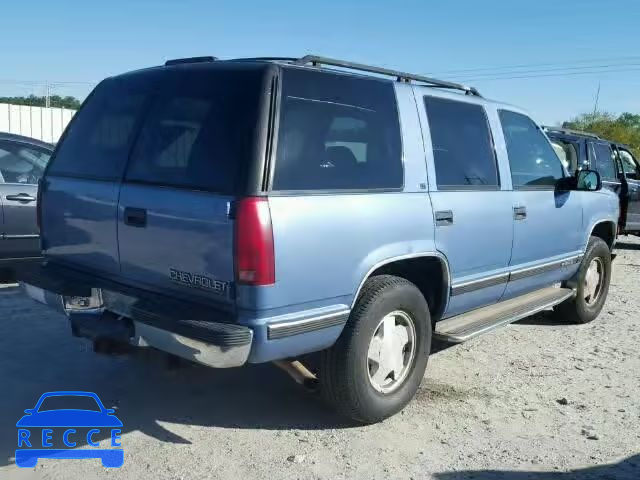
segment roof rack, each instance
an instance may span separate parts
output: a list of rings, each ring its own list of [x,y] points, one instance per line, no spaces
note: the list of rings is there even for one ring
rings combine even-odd
[[[555,132],[563,134],[569,134],[583,136],[596,139],[602,139],[598,135],[588,132],[571,129],[561,127],[543,126],[543,130],[544,129],[548,131]]]
[[[310,64],[314,66],[326,65],[355,70],[396,77],[397,81],[402,82],[410,83],[412,80],[425,83],[430,86],[448,89],[453,89],[462,91],[466,94],[481,97],[480,93],[475,88],[451,82],[443,81],[424,76],[399,71],[341,60],[312,55],[307,55],[301,58],[292,60],[292,64],[297,65],[305,65]]]
[[[245,61],[249,62],[254,61],[258,61],[281,62],[294,62],[298,60],[298,57],[279,57],[273,56],[275,57],[254,57],[234,58],[227,61]]]
[[[219,59],[213,56],[200,56],[198,57],[192,57],[173,59],[167,60],[164,65],[167,66],[194,63],[213,62]]]

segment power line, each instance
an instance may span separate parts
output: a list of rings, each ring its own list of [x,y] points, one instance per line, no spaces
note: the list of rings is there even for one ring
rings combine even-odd
[[[474,78],[464,79],[463,82],[470,83],[478,81],[492,81],[503,80],[524,79],[528,79],[548,77],[559,77],[585,75],[600,75],[612,73],[633,72],[640,72],[640,68],[627,68],[623,69],[612,69],[593,71],[547,73],[526,75],[504,76],[499,76],[491,78]]]
[[[579,65],[587,63],[606,62],[616,62],[625,60],[638,61],[640,60],[640,56],[634,56],[613,57],[593,59],[577,60],[568,62],[565,60],[561,62],[545,63],[536,63],[508,65],[501,66],[479,67],[444,71],[433,73],[431,73],[437,75],[450,74],[460,74],[468,72],[496,71],[501,70],[510,70],[523,68],[542,67],[564,66],[573,65]]]
[[[514,72],[505,72],[501,73],[497,72],[493,73],[466,74],[462,76],[455,76],[455,78],[472,78],[477,79],[485,77],[500,77],[506,75],[517,75],[534,74],[550,72],[560,72],[583,71],[606,68],[606,69],[616,67],[635,67],[640,66],[640,62],[638,63],[623,63],[599,65],[592,65],[577,67],[568,67],[550,68],[529,70],[525,70]]]

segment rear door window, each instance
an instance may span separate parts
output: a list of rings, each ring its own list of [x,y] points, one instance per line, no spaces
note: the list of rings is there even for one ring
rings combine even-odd
[[[499,178],[491,135],[485,111],[480,105],[427,96],[424,100],[429,123],[436,173],[436,182],[439,189],[473,188],[478,189],[496,189],[499,185]]]
[[[616,181],[617,179],[617,169],[614,160],[613,152],[609,144],[603,143],[596,143],[592,143],[595,160],[595,168],[600,174],[603,180]]]
[[[271,189],[281,191],[400,189],[403,185],[403,173],[399,122],[395,94],[392,83],[375,79],[295,69],[284,69],[277,151]]]
[[[161,93],[155,96],[149,111],[145,118],[126,173],[126,181],[171,186],[229,194],[235,193],[239,183],[239,177],[246,169],[254,150],[254,141],[260,102],[262,75],[258,70],[222,70],[218,71],[185,72],[178,78],[169,78]]]
[[[137,87],[136,83],[118,78],[105,80],[95,89],[69,126],[53,160],[48,174],[107,180],[116,180],[121,177],[132,141],[137,120],[142,112],[146,94]]]
[[[505,139],[511,172],[513,188],[518,189],[541,188],[546,189],[554,188],[558,180],[564,177],[564,171],[560,159],[539,127],[526,115],[506,110],[500,110],[499,115]]]

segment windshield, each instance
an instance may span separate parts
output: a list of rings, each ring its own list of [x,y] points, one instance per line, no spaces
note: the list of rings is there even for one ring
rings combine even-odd
[[[60,395],[54,396],[46,397],[38,409],[38,412],[75,409],[73,410],[101,411],[100,407],[93,397],[84,395],[80,396],[70,395]]]

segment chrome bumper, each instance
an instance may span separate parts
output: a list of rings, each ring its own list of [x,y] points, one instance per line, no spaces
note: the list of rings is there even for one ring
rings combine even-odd
[[[82,303],[77,296],[70,299],[29,284],[21,283],[21,288],[30,298],[68,316],[74,328],[74,323],[81,325],[73,330],[83,332],[80,336],[92,339],[109,337],[108,323],[124,322],[127,318],[133,323],[133,335],[127,337],[127,341],[132,345],[140,347],[152,347],[197,363],[216,368],[227,368],[240,366],[246,363],[250,353],[253,340],[253,331],[245,326],[208,322],[207,327],[215,338],[218,331],[217,341],[208,342],[159,328],[146,321],[142,322],[131,316],[130,308],[135,299],[111,292],[98,292],[101,305],[96,304],[95,297]],[[91,334],[91,323],[100,321],[99,333]],[[121,323],[114,330],[122,332]],[[77,306],[84,304],[90,307]],[[107,318],[107,311],[111,314]]]

